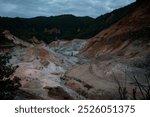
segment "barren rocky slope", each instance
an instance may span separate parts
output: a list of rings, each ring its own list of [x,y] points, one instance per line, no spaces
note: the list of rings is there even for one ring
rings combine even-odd
[[[8,31],[4,31],[5,37],[10,40],[14,42],[14,47],[10,49],[10,53],[12,57],[8,64],[12,64],[18,67],[15,72],[11,77],[12,79],[16,80],[16,79],[20,80],[21,86],[15,99],[136,99],[144,99],[148,98],[150,89],[149,85],[150,67],[150,19],[149,13],[150,9],[149,7],[150,3],[149,0],[138,0],[137,4],[135,4],[135,10],[110,27],[102,31],[94,37],[86,40],[75,39],[71,41],[66,41],[58,40],[53,42],[48,45],[34,37],[31,42],[23,41],[17,37],[13,35]],[[142,87],[142,92],[140,88],[138,86]],[[148,93],[147,98],[145,93]],[[143,96],[141,93],[143,92]]]
[[[63,77],[66,71],[74,65],[78,63],[87,61],[86,59],[77,57],[77,53],[78,54],[80,49],[85,45],[86,41],[77,39],[70,41],[56,41],[48,45],[43,42],[38,41],[37,39],[33,38],[33,43],[28,43],[11,34],[9,31],[4,31],[5,37],[12,41],[13,42],[15,46],[11,49],[10,50],[10,55],[13,57],[10,59],[8,64],[12,64],[14,66],[18,66],[17,70],[15,72],[11,77],[11,79],[19,79],[21,84],[20,91],[18,92],[18,96],[16,96],[16,99],[48,99],[86,99],[75,91],[65,85],[64,82]],[[37,42],[39,43],[34,43]]]
[[[134,11],[123,18],[118,22],[107,29],[102,31],[94,37],[88,40],[86,46],[80,51],[80,55],[83,55],[91,58],[93,60],[89,63],[85,64],[79,66],[79,65],[75,67],[66,73],[66,78],[73,78],[76,83],[76,80],[80,80],[87,83],[93,88],[87,91],[85,95],[91,99],[119,99],[121,94],[121,93],[127,96],[123,98],[133,98],[136,89],[136,94],[139,99],[142,91],[139,91],[139,86],[137,86],[137,82],[145,87],[148,87],[148,83],[147,80],[149,79],[150,71],[150,26],[150,18],[149,13],[150,9],[149,7],[150,3],[148,0],[139,1]],[[78,90],[76,87],[71,86],[73,89]],[[79,92],[85,92],[83,90]]]

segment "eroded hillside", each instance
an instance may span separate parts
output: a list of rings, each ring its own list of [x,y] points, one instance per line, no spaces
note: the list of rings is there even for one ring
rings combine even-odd
[[[72,77],[76,80],[81,80],[88,83],[90,85],[95,88],[95,92],[92,96],[87,94],[90,97],[96,99],[115,99],[121,96],[117,97],[119,93],[126,94],[126,98],[131,98],[134,94],[133,90],[137,89],[136,90],[136,94],[138,95],[142,94],[137,85],[137,82],[145,87],[148,87],[147,79],[149,79],[150,72],[150,26],[150,18],[149,13],[150,7],[149,9],[150,1],[146,0],[138,2],[135,10],[107,29],[102,31],[94,37],[88,40],[86,46],[80,51],[80,55],[83,55],[91,58],[92,62],[82,65],[74,67],[73,69],[67,72],[66,77]],[[92,87],[88,92],[93,91]]]
[[[149,9],[150,2],[147,0],[140,0],[131,5],[132,12],[127,14],[117,22],[106,29],[101,31],[95,36],[87,40],[75,39],[71,41],[61,40],[54,41],[50,44],[46,44],[45,42],[41,41],[34,37],[27,42],[13,35],[10,31],[6,30],[3,33],[9,41],[13,42],[13,46],[9,47],[9,52],[12,57],[7,64],[13,64],[13,66],[19,66],[11,77],[11,79],[19,79],[21,86],[15,99],[149,99],[149,92],[150,60],[150,18],[149,14],[150,8]],[[55,31],[59,33],[60,31],[55,28],[54,30],[45,30],[46,32],[51,33]]]

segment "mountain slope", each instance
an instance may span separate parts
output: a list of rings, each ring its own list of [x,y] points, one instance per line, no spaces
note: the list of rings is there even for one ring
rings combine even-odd
[[[149,11],[150,9],[148,5],[150,4],[149,1],[145,0],[145,2],[139,3],[140,4],[136,5],[136,8],[134,12],[130,13],[125,17],[109,28],[100,32],[94,37],[88,40],[88,42],[87,46],[83,49],[83,54],[87,55],[88,56],[94,56],[100,54],[112,53],[116,53],[116,51],[122,51],[125,46],[126,48],[124,49],[127,49],[126,45],[127,46],[128,46],[133,43],[133,42],[138,44],[138,43],[140,44],[136,46],[145,45],[149,43],[149,32],[150,20]],[[118,50],[115,49],[119,48],[118,49]]]
[[[131,3],[131,4],[121,8],[115,10],[109,13],[107,13],[96,18],[89,26],[89,27],[82,31],[81,32],[81,36],[85,36],[86,38],[90,38],[94,36],[101,31],[109,27],[113,24],[120,20],[120,19],[124,17],[131,12],[136,9],[137,3],[135,2],[133,3]]]
[[[66,73],[66,78],[72,78],[76,81],[80,80],[81,81],[87,83],[91,87],[89,91],[85,93],[83,89],[79,92],[84,94],[84,95],[91,99],[136,99],[149,99],[150,97],[148,93],[147,94],[149,84],[148,82],[150,79],[150,26],[150,18],[149,14],[150,8],[149,9],[150,2],[147,0],[142,1],[138,1],[135,7],[136,7],[134,11],[130,13],[119,21],[108,28],[100,32],[94,37],[88,40],[86,46],[81,50],[80,55],[85,56],[91,58],[91,62],[82,65],[78,65],[74,67]],[[139,87],[143,86],[145,87],[141,92]],[[77,90],[77,88],[73,87],[72,88]]]

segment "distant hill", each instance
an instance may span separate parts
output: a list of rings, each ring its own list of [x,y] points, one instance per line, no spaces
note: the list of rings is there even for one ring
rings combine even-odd
[[[49,43],[50,42],[57,39],[72,39],[76,37],[77,34],[78,36],[79,31],[80,31],[86,28],[94,19],[89,17],[76,17],[72,15],[60,15],[62,16],[50,17],[38,17],[26,19],[27,18],[13,18],[1,17],[0,20],[0,30],[1,34],[4,30],[8,30],[13,34],[23,39],[29,39],[33,37],[34,36],[45,41]]]
[[[28,40],[32,38],[34,36],[36,36],[38,39],[43,40],[48,43],[58,39],[63,39],[70,40],[76,38],[86,39],[92,37],[104,29],[107,28],[118,21],[123,17],[129,13],[133,10],[134,10],[135,3],[132,3],[132,4],[122,8],[115,10],[112,12],[101,16],[95,19],[90,17],[78,17],[71,15],[63,15],[59,16],[43,17],[27,18],[23,18],[15,17],[17,18],[0,17],[0,33],[1,33],[5,30],[9,30],[12,34],[22,39]]]

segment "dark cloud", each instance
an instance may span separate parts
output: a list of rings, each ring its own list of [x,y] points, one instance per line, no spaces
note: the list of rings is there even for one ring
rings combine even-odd
[[[73,14],[79,16],[89,16],[96,17],[100,15],[111,11],[117,8],[119,8],[128,4],[135,1],[136,0],[0,0],[0,8],[1,8],[0,12],[0,16],[19,17],[26,17],[45,16],[52,16],[64,14]]]

